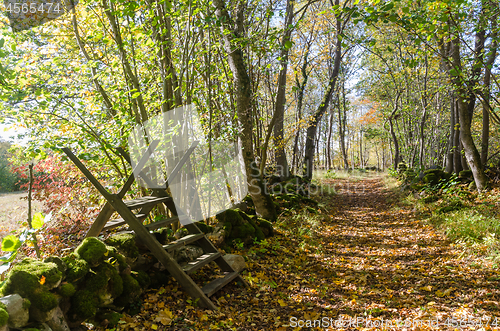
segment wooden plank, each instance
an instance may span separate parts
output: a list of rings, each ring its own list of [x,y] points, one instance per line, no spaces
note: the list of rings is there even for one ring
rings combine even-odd
[[[233,272],[229,272],[223,277],[218,278],[209,283],[202,288],[202,291],[209,297],[211,296],[222,288],[229,283],[239,277],[239,273],[235,271]]]
[[[161,219],[155,222],[151,223],[145,225],[146,228],[151,231],[160,228],[165,227],[171,224],[179,221],[179,219],[176,215],[175,217]]]
[[[104,226],[103,230],[110,230],[110,229],[125,225],[128,223],[123,220],[124,219],[116,219],[106,223],[105,228]],[[145,214],[136,214],[136,217],[140,220],[138,221],[142,221],[147,218],[147,215]]]
[[[128,208],[132,210],[150,206],[153,206],[167,201],[173,199],[170,197],[156,197],[148,196],[146,197],[142,197],[135,199],[124,201],[123,201]]]
[[[196,241],[200,239],[205,236],[202,234],[190,234],[186,236],[163,246],[169,252],[176,248],[184,246],[188,244]]]
[[[110,204],[106,202],[96,219],[92,224],[85,237],[94,237],[98,236],[101,231],[105,228],[107,223],[112,215],[115,211]],[[149,145],[147,152],[143,154],[139,163],[135,170],[140,167],[141,170],[149,158],[151,154],[156,148],[160,140],[155,140]],[[126,182],[118,194],[119,198],[123,198],[128,190],[129,190],[135,179],[134,176],[134,171],[132,171],[128,178]]]
[[[181,285],[192,298],[199,299],[200,306],[210,309],[215,310],[216,308],[215,304],[205,295],[201,289],[182,269],[173,258],[156,239],[137,219],[121,199],[120,200],[116,195],[108,200],[119,214],[126,220],[130,227],[136,234],[139,238],[149,249],[152,253],[163,265],[167,270]]]
[[[101,184],[91,173],[86,167],[72,152],[72,151],[67,148],[62,148],[62,150],[79,169],[84,175],[93,185],[101,194],[101,195],[107,199],[110,199],[115,194],[112,194],[105,189]]]
[[[192,273],[216,259],[221,256],[221,255],[220,251],[216,253],[207,253],[199,257],[195,260],[190,262],[182,268],[187,274]]]

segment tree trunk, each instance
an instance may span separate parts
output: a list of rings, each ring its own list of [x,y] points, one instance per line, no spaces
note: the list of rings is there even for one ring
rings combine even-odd
[[[256,164],[253,148],[252,137],[252,121],[251,106],[252,94],[251,83],[244,60],[243,52],[241,47],[237,45],[233,45],[233,38],[237,39],[242,36],[243,26],[243,16],[244,8],[243,3],[238,4],[236,22],[234,22],[226,8],[223,0],[214,0],[215,11],[216,15],[222,23],[221,28],[221,32],[224,43],[224,47],[228,55],[228,62],[233,75],[236,98],[236,104],[238,119],[241,131],[240,137],[242,146],[244,160],[249,188],[249,192],[255,205],[257,214],[266,219],[275,220],[277,216],[274,205],[270,197],[265,190],[265,185],[262,178],[262,174]],[[226,33],[226,31],[231,31],[231,33]]]
[[[454,166],[454,153],[455,131],[455,127],[456,123],[455,118],[454,99],[452,94],[451,98],[450,107],[450,136],[448,142],[448,151],[446,157],[447,162],[445,171],[449,173],[453,172]]]
[[[486,165],[488,157],[489,140],[490,132],[489,128],[490,126],[490,116],[489,112],[490,102],[490,98],[491,70],[496,58],[498,45],[497,40],[497,33],[496,29],[498,16],[495,14],[495,18],[492,22],[492,30],[494,31],[491,36],[492,40],[491,44],[490,53],[485,65],[485,72],[483,80],[484,88],[483,96],[484,95],[482,114],[483,118],[482,125],[481,158],[482,165]]]
[[[325,91],[321,102],[308,124],[306,132],[306,139],[304,163],[303,162],[304,170],[304,178],[309,181],[312,180],[314,155],[314,142],[318,125],[323,115],[328,108],[340,70],[342,52],[341,51],[342,42],[341,35],[342,23],[340,19],[340,13],[336,17],[336,40],[334,66],[331,75],[330,74],[328,85]],[[339,6],[340,0],[335,0],[335,5]]]
[[[400,161],[400,155],[399,144],[394,128],[393,120],[398,110],[399,101],[400,93],[396,94],[396,99],[393,105],[393,110],[388,120],[389,121],[390,131],[391,136],[394,146],[394,162],[393,166],[394,170],[397,170],[398,165]]]
[[[277,92],[275,106],[276,122],[274,128],[274,143],[275,149],[276,169],[279,170],[279,174],[282,181],[289,178],[290,173],[285,151],[284,136],[284,111],[286,100],[286,83],[287,79],[288,57],[290,46],[292,30],[291,26],[293,22],[294,12],[294,0],[287,0],[286,15],[284,26],[284,35],[281,42],[281,49],[280,53],[281,63],[281,67],[278,78]]]
[[[461,151],[462,151],[460,141],[460,120],[458,112],[458,104],[456,98],[454,98],[454,106],[455,120],[454,147],[454,166],[455,172],[458,176],[459,172],[463,170],[462,164],[462,160]]]
[[[457,92],[458,110],[460,125],[460,138],[463,145],[466,158],[469,166],[472,171],[473,175],[478,191],[483,191],[487,189],[488,185],[488,180],[484,172],[481,161],[480,155],[473,140],[471,129],[472,113],[475,101],[475,95],[473,91],[465,88],[462,80],[459,75],[451,75],[454,86]],[[452,42],[452,59],[454,68],[458,72],[462,72],[459,41],[456,37]],[[484,47],[484,32],[478,31],[476,35],[476,54],[482,51],[480,46],[482,38],[482,44]],[[473,76],[472,81],[476,78]]]

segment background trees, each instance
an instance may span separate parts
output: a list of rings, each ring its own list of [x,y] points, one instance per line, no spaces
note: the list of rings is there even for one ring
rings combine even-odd
[[[480,189],[486,187],[485,166],[494,166],[498,149],[498,81],[497,76],[498,2],[487,0],[478,3],[470,1],[315,1],[257,0],[232,2],[196,0],[126,1],[82,1],[73,12],[30,31],[13,33],[4,25],[1,47],[2,118],[13,119],[29,129],[28,154],[42,158],[51,150],[67,145],[78,151],[92,169],[107,169],[103,177],[118,188],[127,171],[126,162],[115,151],[115,146],[126,146],[126,138],[134,125],[180,105],[195,104],[209,136],[242,141],[249,178],[264,193],[262,176],[284,168],[280,175],[286,180],[289,171],[311,178],[313,168],[396,167],[400,161],[422,170],[430,166],[441,166],[456,172],[470,168]],[[262,216],[273,219],[274,211],[265,194],[254,197]]]

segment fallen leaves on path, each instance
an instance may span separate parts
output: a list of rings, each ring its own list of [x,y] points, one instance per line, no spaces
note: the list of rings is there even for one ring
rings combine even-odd
[[[487,266],[470,265],[460,257],[460,251],[431,227],[418,220],[410,208],[397,205],[397,197],[385,189],[381,179],[377,177],[354,182],[347,180],[331,180],[324,185],[340,184],[350,189],[333,196],[323,196],[318,213],[309,210],[289,210],[280,217],[277,234],[260,245],[241,253],[248,257],[247,268],[242,274],[250,286],[245,288],[230,284],[211,298],[221,308],[217,311],[199,310],[174,281],[162,289],[150,290],[145,293],[141,312],[133,317],[126,316],[119,325],[119,330],[291,330],[295,325],[311,330],[396,329],[419,330],[490,330],[500,326],[500,277],[498,271]],[[193,276],[196,281],[203,281],[209,270],[204,269]]]

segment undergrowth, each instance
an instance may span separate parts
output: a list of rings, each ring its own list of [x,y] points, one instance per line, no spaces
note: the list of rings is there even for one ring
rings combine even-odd
[[[427,187],[418,192],[413,192],[404,198],[403,203],[413,206],[415,211],[419,218],[426,221],[444,233],[448,239],[457,244],[463,251],[463,255],[473,258],[478,258],[484,261],[491,260],[498,268],[500,264],[500,192],[498,188],[491,191],[487,194],[478,194],[467,189],[466,185],[455,184],[447,185],[439,187]]]

